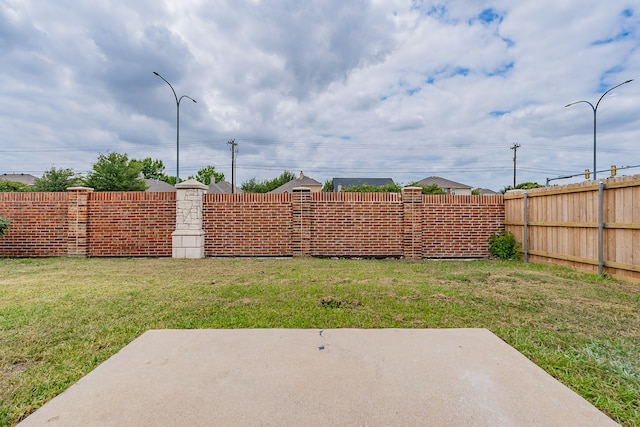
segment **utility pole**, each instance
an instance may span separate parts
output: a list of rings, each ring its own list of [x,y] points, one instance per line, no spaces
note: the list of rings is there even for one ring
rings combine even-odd
[[[231,147],[232,163],[232,195],[233,193],[234,195],[236,186],[235,181],[235,172],[236,166],[235,168],[236,163],[237,147],[238,143],[233,139],[227,142]]]
[[[520,144],[516,143],[515,142],[511,148],[514,152],[513,161],[514,166],[513,173],[513,187],[515,190],[516,186],[516,164],[517,154],[517,150],[520,146]]]

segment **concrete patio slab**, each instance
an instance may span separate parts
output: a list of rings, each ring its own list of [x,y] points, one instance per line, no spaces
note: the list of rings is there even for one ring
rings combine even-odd
[[[365,330],[351,329],[313,330],[263,329],[259,330],[158,330],[148,331],[23,421],[19,426],[275,426],[288,425],[311,426],[396,426],[612,426],[617,424],[575,393],[560,383],[486,329],[440,329],[436,330],[394,329]]]

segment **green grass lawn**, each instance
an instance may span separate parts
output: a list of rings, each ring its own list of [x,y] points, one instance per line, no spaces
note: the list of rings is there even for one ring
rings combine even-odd
[[[391,260],[296,259],[211,259],[196,260],[150,259],[0,259],[0,426],[14,425],[58,394],[148,329],[180,328],[487,328],[622,425],[640,425],[640,286],[563,269],[512,262],[484,261],[441,261],[410,262]]]

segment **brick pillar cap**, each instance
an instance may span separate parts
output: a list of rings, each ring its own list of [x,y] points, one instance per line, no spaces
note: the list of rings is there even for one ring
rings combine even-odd
[[[410,186],[409,187],[405,187],[401,190],[404,191],[415,191],[417,190],[422,191],[422,187]]]
[[[72,192],[93,192],[94,190],[93,188],[87,187],[77,186],[79,187],[71,187],[67,188],[67,191]]]
[[[177,189],[197,189],[208,190],[208,186],[194,179],[190,179],[188,180],[175,185],[176,190]]]
[[[295,187],[291,190],[294,192],[310,192],[311,190],[310,188],[306,187]]]

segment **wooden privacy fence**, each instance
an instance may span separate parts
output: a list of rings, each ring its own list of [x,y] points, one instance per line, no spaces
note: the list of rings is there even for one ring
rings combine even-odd
[[[640,175],[557,187],[549,187],[524,191],[510,191],[505,196],[505,229],[512,232],[522,245],[524,260],[539,263],[564,265],[583,271],[605,273],[624,279],[640,282]]]

